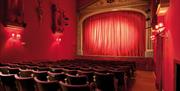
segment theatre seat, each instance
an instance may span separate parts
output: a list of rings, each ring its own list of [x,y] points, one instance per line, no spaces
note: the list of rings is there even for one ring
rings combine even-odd
[[[87,81],[87,76],[85,75],[74,75],[66,74],[67,76],[67,80],[68,84],[75,85],[80,85],[85,84],[89,81]]]
[[[32,77],[33,71],[31,70],[24,70],[20,69],[19,76],[22,77]]]
[[[37,77],[38,79],[43,81],[47,81],[47,75],[48,77],[47,71],[33,71],[33,77]]]
[[[90,91],[90,88],[88,84],[78,85],[72,85],[65,83],[62,81],[59,82],[59,83],[61,87],[62,91]]]
[[[86,75],[88,80],[88,82],[91,82],[89,83],[93,82],[93,78],[94,74],[93,71],[84,71],[78,70],[78,74],[81,75]]]
[[[18,89],[18,91],[35,91],[35,83],[33,77],[21,77],[17,75],[15,75],[16,81],[16,85]]]
[[[115,91],[114,79],[114,75],[110,73],[101,73],[95,72],[95,80],[96,88],[101,90],[102,91]]]
[[[64,69],[63,70],[64,72],[68,74],[75,75],[77,74],[77,70]]]
[[[63,68],[50,68],[50,72],[55,73],[59,73],[63,72]]]
[[[64,81],[66,77],[65,73],[64,72],[58,73],[56,73],[48,72],[48,80],[51,81]]]
[[[0,68],[0,72],[3,74],[9,74],[9,69],[8,71],[9,66],[1,66]]]
[[[38,79],[37,78],[36,76],[34,79],[35,80],[38,91],[60,91],[59,83],[56,81],[42,81]]]
[[[14,74],[2,74],[0,71],[0,80],[2,84],[3,90],[6,91],[17,91],[17,87],[16,87]]]

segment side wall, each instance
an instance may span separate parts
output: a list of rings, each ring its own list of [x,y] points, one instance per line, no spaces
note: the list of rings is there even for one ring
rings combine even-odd
[[[179,10],[180,8],[180,0],[170,0],[170,6],[168,12],[168,13],[165,18],[166,25],[166,29],[167,28],[169,32],[168,31],[168,36],[169,37],[165,38],[164,45],[164,56],[163,60],[164,58],[163,73],[163,83],[164,91],[175,91],[175,86],[174,82],[175,83],[174,79],[175,75],[175,70],[174,72],[175,65],[174,67],[175,60],[179,60],[180,62],[180,35],[179,37],[180,31],[180,26],[179,28],[180,20],[180,16],[179,18],[180,14]]]
[[[1,26],[0,33],[0,62],[16,62],[21,60],[25,60],[29,61],[34,60],[42,60],[40,59],[47,60],[70,59],[74,59],[75,55],[76,47],[76,0],[42,0],[43,17],[41,23],[39,23],[37,16],[36,9],[38,4],[37,4],[36,0],[25,0],[24,3],[24,13],[25,21],[27,22],[27,26],[23,32],[22,33],[22,38],[21,42],[25,42],[25,45],[21,45],[21,43],[15,43],[9,46],[8,43],[12,41],[9,41],[8,31],[5,31]],[[60,44],[55,44],[56,41],[53,36],[54,36],[51,29],[51,10],[50,8],[52,3],[57,3],[57,4],[60,8],[60,9],[64,10],[66,15],[69,19],[68,24],[69,22],[69,26],[65,28],[65,30],[63,34],[62,39]]]

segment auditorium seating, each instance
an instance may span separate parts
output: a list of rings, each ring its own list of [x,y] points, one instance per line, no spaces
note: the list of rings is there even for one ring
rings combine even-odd
[[[53,91],[75,91],[75,89],[78,89],[78,91],[94,91],[100,89],[98,90],[105,91],[126,91],[128,86],[127,82],[130,82],[134,75],[135,70],[136,72],[136,67],[135,62],[116,62],[98,61],[68,60],[64,60],[66,61],[48,62],[41,62],[35,63],[37,62],[12,63],[0,63],[0,73],[1,71],[0,78],[0,89],[3,89],[3,91],[51,91],[54,89]]]

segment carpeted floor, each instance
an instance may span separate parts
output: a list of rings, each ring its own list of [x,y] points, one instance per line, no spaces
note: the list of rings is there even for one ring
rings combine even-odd
[[[157,91],[159,90],[156,90],[155,83],[154,75],[152,71],[141,71],[137,70],[135,74],[136,75],[134,80],[132,82],[130,91]]]

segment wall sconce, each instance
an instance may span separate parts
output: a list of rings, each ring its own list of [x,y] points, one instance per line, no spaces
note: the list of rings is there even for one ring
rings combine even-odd
[[[11,36],[12,39],[20,40],[21,38],[21,34],[17,33],[12,33]]]
[[[55,32],[53,36],[54,36],[55,42],[59,44],[62,40],[63,33],[61,32]]]
[[[159,23],[154,27],[156,28],[152,30],[152,35],[151,38],[150,36],[151,40],[155,40],[157,36],[165,37],[166,33],[165,29],[166,29],[163,23],[161,23],[163,22]]]

